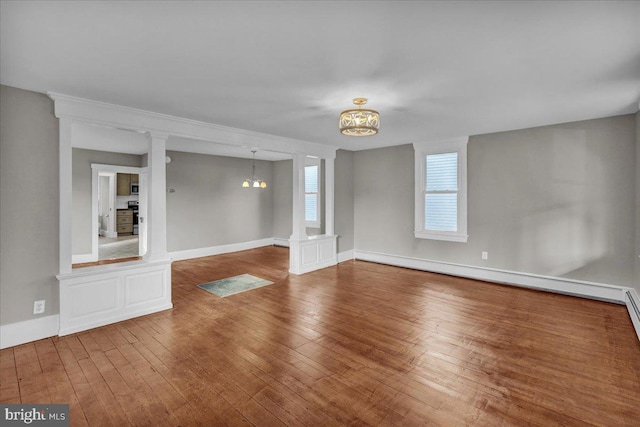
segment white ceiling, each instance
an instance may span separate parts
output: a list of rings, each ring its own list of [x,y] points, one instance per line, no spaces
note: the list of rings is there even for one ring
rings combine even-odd
[[[640,95],[640,2],[479,2],[316,2],[312,1],[174,2],[111,2],[2,1],[0,12],[0,74],[2,84],[42,92],[49,91],[275,135],[333,145],[348,151],[499,131],[637,112]],[[358,96],[369,97],[369,106],[382,114],[380,134],[365,138],[344,137],[337,130],[337,116]]]

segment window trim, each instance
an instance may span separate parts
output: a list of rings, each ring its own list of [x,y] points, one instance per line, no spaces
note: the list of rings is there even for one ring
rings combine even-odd
[[[414,234],[415,238],[460,242],[467,242],[468,238],[467,221],[467,152],[468,136],[464,136],[435,142],[428,142],[414,143],[415,173],[414,189],[415,193],[415,215]],[[451,231],[429,230],[425,229],[425,213],[426,155],[458,152],[458,184],[457,217],[457,231]]]
[[[317,221],[307,221],[305,217],[305,226],[309,228],[321,228],[321,214],[322,210],[321,205],[321,193],[322,189],[321,170],[321,162],[319,157],[313,157],[307,156],[305,159],[305,168],[308,166],[318,166],[318,172],[317,181],[318,185],[317,198]],[[307,193],[305,187],[305,194],[317,194],[315,193]]]

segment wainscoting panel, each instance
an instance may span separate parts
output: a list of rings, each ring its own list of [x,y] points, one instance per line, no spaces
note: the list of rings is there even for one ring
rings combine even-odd
[[[306,273],[337,264],[337,236],[321,235],[316,236],[311,236],[302,240],[295,240],[291,239],[289,242],[290,252],[290,273],[297,274],[302,274]]]
[[[60,326],[59,335],[61,336],[97,327],[135,317],[171,308],[171,260],[152,262],[140,261],[102,266],[77,269],[71,273],[58,276],[60,287]]]
[[[303,267],[307,267],[311,265],[319,263],[318,252],[318,245],[303,245],[301,249],[302,251],[302,263]]]
[[[71,305],[71,317],[76,318],[87,316],[105,315],[112,311],[117,310],[119,295],[118,278],[114,277],[104,279],[82,282],[70,286],[68,293]]]
[[[155,272],[133,275],[125,277],[125,307],[130,307],[136,305],[144,304],[162,299],[166,297],[166,279],[164,271],[155,271]]]

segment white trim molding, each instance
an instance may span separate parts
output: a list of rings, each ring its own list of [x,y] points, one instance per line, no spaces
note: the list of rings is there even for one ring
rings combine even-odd
[[[625,305],[625,292],[629,288],[618,286],[570,279],[494,269],[416,258],[365,251],[356,250],[355,259],[366,261],[449,275],[529,288],[606,301]]]
[[[640,341],[640,298],[638,294],[634,288],[630,288],[625,291],[625,303],[627,307],[628,311],[637,335]]]
[[[264,239],[222,245],[186,250],[169,252],[169,257],[174,261],[190,259],[222,254],[246,250],[252,249],[260,247],[271,246],[275,244],[282,246],[280,243],[276,243],[274,238],[266,238]]]
[[[337,262],[340,263],[347,261],[353,260],[355,258],[354,255],[354,250],[352,249],[350,250],[344,251],[337,254]]]
[[[273,237],[273,245],[278,246],[287,247],[291,246],[289,244],[289,239]]]
[[[30,342],[58,335],[59,327],[59,316],[58,314],[4,325],[0,326],[0,349],[11,347]]]
[[[138,132],[162,132],[172,136],[194,139],[200,141],[210,141],[227,145],[245,147],[253,147],[260,150],[268,150],[286,153],[298,153],[311,155],[324,158],[329,157],[334,157],[337,147],[301,140],[282,137],[204,122],[128,107],[80,98],[52,92],[47,92],[48,96],[55,101],[55,115],[59,118],[64,117],[74,121],[130,130]]]

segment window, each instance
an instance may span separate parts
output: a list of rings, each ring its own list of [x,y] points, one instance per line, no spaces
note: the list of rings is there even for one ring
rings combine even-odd
[[[467,167],[466,152],[468,137],[464,137],[435,143],[414,143],[415,157],[415,237],[420,238],[461,242],[467,242]]]
[[[305,224],[307,227],[320,228],[320,212],[321,207],[320,198],[320,159],[307,157],[306,161],[305,172]]]

